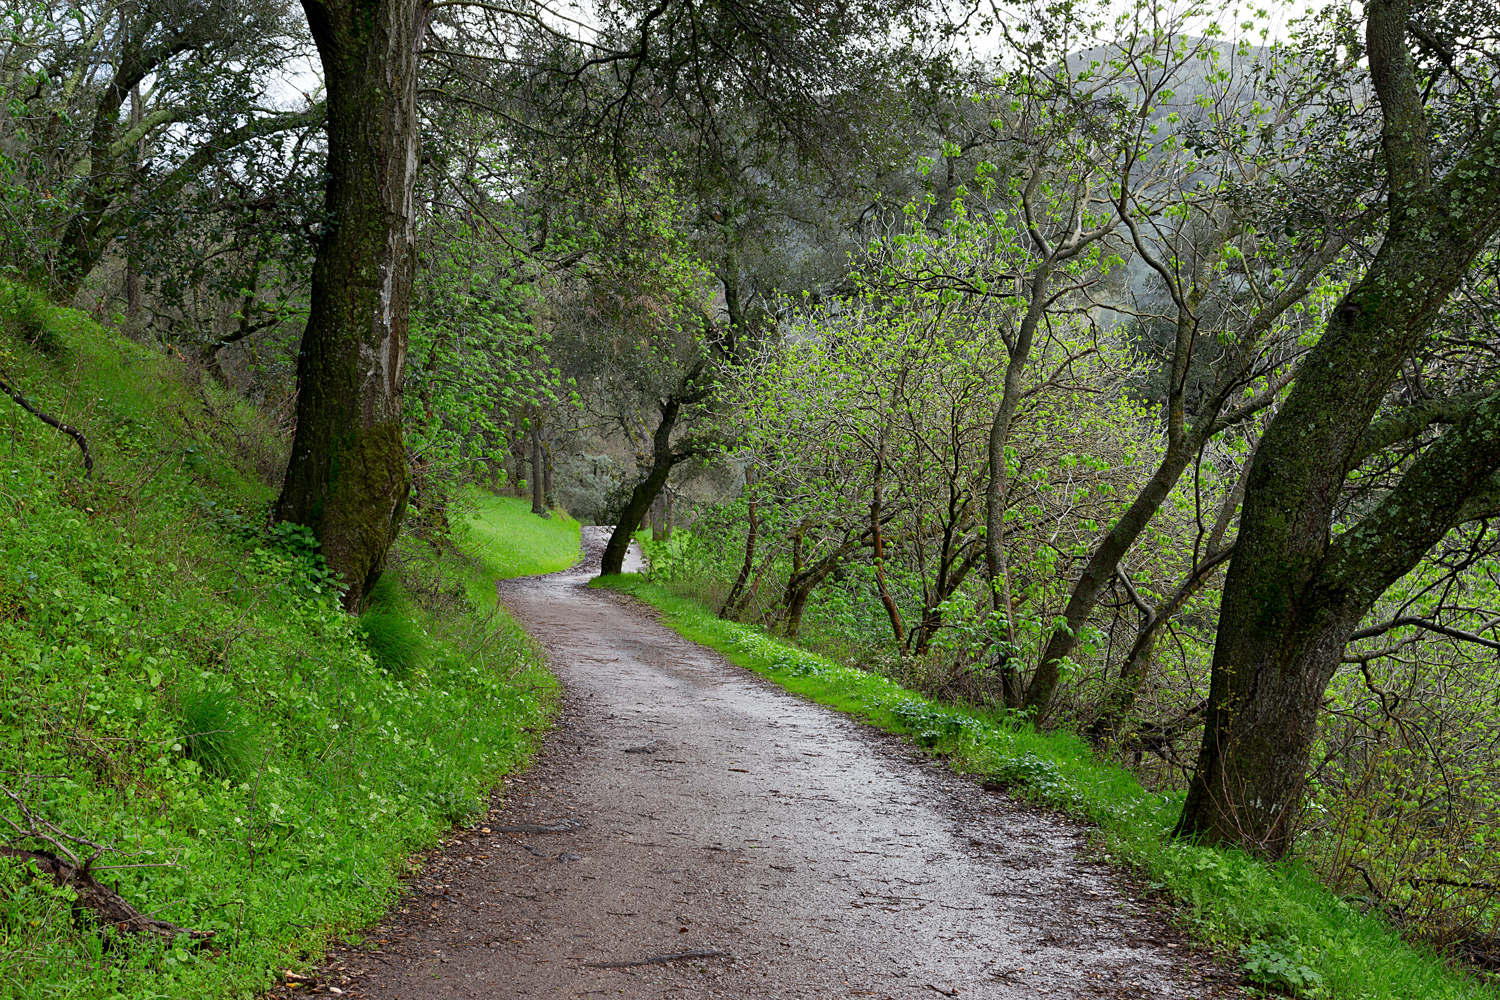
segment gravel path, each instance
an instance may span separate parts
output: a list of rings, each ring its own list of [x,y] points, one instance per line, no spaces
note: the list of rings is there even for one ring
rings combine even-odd
[[[1165,927],[1160,915],[1121,874],[1090,858],[1086,829],[985,791],[896,739],[789,695],[659,624],[650,610],[621,595],[586,588],[591,566],[500,585],[501,599],[547,649],[567,692],[557,723],[532,771],[502,788],[486,821],[456,835],[411,884],[412,893],[374,932],[379,949],[339,953],[320,979],[349,995],[396,1000],[496,997],[976,997],[1238,997],[1226,974]],[[602,543],[598,529],[584,529],[595,567]]]

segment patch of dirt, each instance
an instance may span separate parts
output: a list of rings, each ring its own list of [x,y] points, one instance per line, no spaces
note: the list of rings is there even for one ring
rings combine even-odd
[[[584,529],[593,561],[565,573],[501,584],[502,600],[546,647],[568,694],[534,769],[498,790],[486,821],[456,834],[410,883],[411,892],[371,934],[377,949],[343,951],[302,991],[399,1000],[494,997],[911,997],[1056,998],[1241,997],[1229,974],[1169,928],[1162,912],[1119,872],[1091,857],[1087,829],[990,793],[898,740],[795,697],[669,631],[649,609],[621,595],[586,588],[603,541],[598,530]]]

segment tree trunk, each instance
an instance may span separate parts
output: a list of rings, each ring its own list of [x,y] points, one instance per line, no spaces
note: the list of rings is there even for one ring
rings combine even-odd
[[[673,494],[670,488],[664,487],[659,495],[654,508],[655,516],[653,526],[653,541],[658,542],[665,542],[670,539],[672,532],[673,506]]]
[[[1492,396],[1430,446],[1374,510],[1335,539],[1330,536],[1333,513],[1372,419],[1407,357],[1425,341],[1429,328],[1482,249],[1500,229],[1500,184],[1476,185],[1474,177],[1493,177],[1500,166],[1500,138],[1493,118],[1475,146],[1437,183],[1431,170],[1428,127],[1406,40],[1409,0],[1374,0],[1368,5],[1367,52],[1383,119],[1383,144],[1390,189],[1386,237],[1367,271],[1342,298],[1252,461],[1237,544],[1223,593],[1203,744],[1177,832],[1279,856],[1290,846],[1321,699],[1352,631],[1374,602],[1459,520],[1465,502],[1500,464],[1500,401]]]
[[[986,487],[985,534],[985,555],[993,612],[1003,618],[1008,650],[997,665],[1001,674],[1003,695],[1007,708],[1019,708],[1021,687],[1015,666],[1009,661],[1009,650],[1015,648],[1014,611],[1009,572],[1004,544],[1004,518],[1008,503],[1009,482],[1006,449],[1022,392],[1022,377],[1029,358],[1036,331],[1045,313],[1045,294],[1050,276],[1050,267],[1038,267],[1031,281],[1029,305],[1013,343],[1007,344],[1008,357],[1001,402],[994,415],[987,439],[988,479]]]
[[[718,617],[727,619],[736,602],[744,591],[753,567],[758,529],[758,504],[757,495],[754,491],[755,469],[753,463],[746,466],[745,477],[747,492],[748,525],[742,565],[734,582],[720,609]]]
[[[1265,438],[1254,462],[1241,528],[1222,601],[1203,745],[1177,833],[1240,846],[1274,857],[1285,855],[1294,837],[1306,767],[1322,699],[1352,633],[1388,587],[1405,575],[1462,519],[1466,501],[1500,469],[1500,397],[1492,396],[1430,446],[1391,493],[1356,525],[1330,542],[1326,524],[1319,530],[1316,510],[1333,498],[1307,494],[1308,479],[1330,486],[1330,477],[1308,474],[1310,462],[1295,441],[1310,425],[1296,422]],[[1337,421],[1353,392],[1322,397],[1320,430]],[[1286,412],[1305,419],[1318,394],[1313,381],[1307,391],[1288,400]],[[1341,350],[1334,322],[1318,347],[1335,340],[1327,372],[1358,360]],[[1350,295],[1369,290],[1362,281]]]
[[[127,328],[132,335],[137,331],[142,305],[142,290],[138,265],[138,241],[132,238],[126,254],[125,287]],[[141,123],[143,112],[140,86],[138,82],[130,89],[130,125],[132,130]],[[140,170],[144,156],[144,141],[136,144],[133,170]]]
[[[511,489],[515,496],[520,499],[524,494],[524,487],[527,481],[526,472],[526,448],[527,440],[524,433],[518,437],[511,440],[508,447],[509,456],[511,464]]]
[[[531,474],[532,514],[546,518],[547,512],[544,484],[545,475],[540,420],[534,415],[531,424]]]
[[[1046,715],[1061,677],[1061,664],[1076,647],[1079,634],[1098,602],[1100,595],[1114,577],[1122,559],[1158,510],[1189,463],[1193,452],[1192,448],[1171,445],[1152,478],[1095,548],[1072,590],[1063,614],[1064,621],[1051,634],[1024,698],[1024,704],[1038,719]]]
[[[554,487],[554,467],[553,458],[550,446],[544,439],[541,444],[543,455],[543,490],[545,506],[550,510],[557,505]]]
[[[888,429],[882,429],[873,470],[872,495],[869,518],[873,555],[873,564],[879,597],[888,617],[897,649],[904,649],[906,642],[906,633],[899,609],[889,591],[885,573],[885,561],[884,538],[882,530],[883,506],[883,477]]]
[[[784,634],[795,641],[800,631],[800,626],[806,603],[815,589],[833,573],[847,556],[862,544],[862,538],[848,538],[834,551],[824,556],[809,567],[803,568],[800,557],[801,538],[800,533],[794,537],[794,569],[788,580],[785,593]]]
[[[304,9],[321,58],[328,93],[327,116],[329,174],[326,201],[329,220],[319,244],[312,277],[309,317],[299,354],[297,427],[276,518],[312,527],[330,568],[349,586],[343,603],[356,612],[380,575],[403,515],[410,482],[401,427],[401,400],[415,244],[414,189],[417,167],[417,51],[429,8],[419,0],[304,0]]]
[[[632,537],[666,483],[673,465],[687,456],[674,454],[671,449],[671,437],[681,410],[682,401],[674,396],[661,405],[661,418],[653,435],[652,466],[644,479],[636,485],[619,517],[604,552],[601,563],[601,575],[619,574]]]
[[[1232,555],[1234,544],[1224,545],[1223,540],[1244,497],[1251,464],[1248,458],[1218,511],[1214,524],[1205,541],[1204,554],[1168,599],[1151,610],[1138,627],[1136,638],[1122,665],[1119,677],[1102,704],[1098,715],[1088,730],[1089,737],[1097,742],[1113,740],[1120,723],[1133,706],[1154,662],[1154,654],[1159,633]],[[1139,598],[1132,589],[1132,595],[1139,603]]]

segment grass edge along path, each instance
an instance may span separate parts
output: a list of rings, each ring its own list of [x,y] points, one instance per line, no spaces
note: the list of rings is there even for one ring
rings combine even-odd
[[[1085,741],[1068,732],[1041,733],[994,713],[942,704],[902,687],[884,677],[839,664],[738,623],[723,621],[696,601],[674,595],[633,573],[595,580],[595,585],[631,595],[659,610],[666,625],[794,693],[911,740],[946,758],[951,767],[1006,787],[1011,794],[1060,809],[1099,828],[1103,859],[1136,870],[1177,902],[1179,922],[1197,938],[1220,949],[1237,949],[1248,983],[1278,994],[1344,1000],[1401,1000],[1500,997],[1500,990],[1447,965],[1439,955],[1405,940],[1381,918],[1359,912],[1294,865],[1267,865],[1241,852],[1202,847],[1169,838],[1182,798],[1149,792],[1126,770],[1096,761]]]

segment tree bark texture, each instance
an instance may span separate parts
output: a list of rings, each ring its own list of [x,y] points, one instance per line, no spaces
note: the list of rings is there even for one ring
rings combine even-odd
[[[311,526],[331,569],[348,584],[345,607],[356,612],[381,572],[404,512],[410,482],[401,428],[401,401],[415,245],[414,187],[418,163],[417,54],[429,7],[420,0],[304,0],[304,9],[322,61],[327,88],[328,176],[326,203],[329,220],[319,244],[312,275],[310,313],[299,354],[297,426],[284,486],[275,512],[278,519]]]
[[[1477,144],[1438,181],[1431,172],[1426,120],[1405,39],[1409,0],[1371,0],[1366,31],[1371,71],[1384,118],[1383,142],[1390,187],[1388,232],[1369,268],[1339,303],[1252,460],[1237,543],[1224,588],[1203,745],[1177,832],[1281,856],[1290,845],[1320,702],[1351,634],[1378,597],[1462,519],[1465,503],[1500,465],[1500,398],[1491,397],[1475,407],[1416,460],[1400,483],[1361,521],[1335,538],[1330,534],[1335,505],[1381,401],[1480,251],[1500,228],[1500,136],[1493,116]]]

